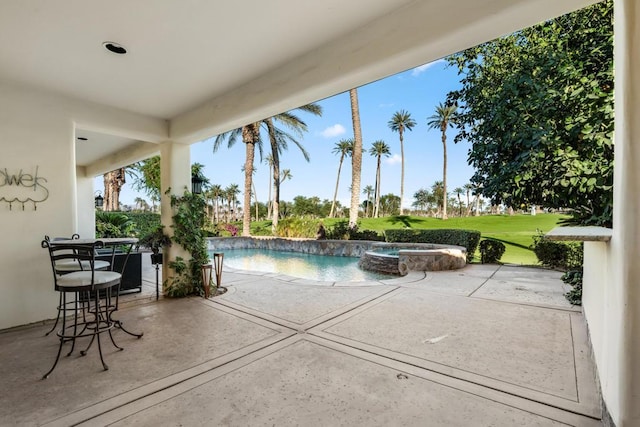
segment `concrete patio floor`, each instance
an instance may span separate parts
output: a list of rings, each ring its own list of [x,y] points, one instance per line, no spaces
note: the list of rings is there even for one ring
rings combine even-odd
[[[110,369],[103,372],[95,345],[84,358],[75,353],[62,359],[48,380],[40,380],[55,358],[58,342],[55,336],[43,336],[52,324],[36,325],[0,332],[0,377],[3,383],[0,407],[0,425],[144,425],[348,425],[493,426],[600,425],[600,402],[584,319],[579,308],[570,306],[562,295],[567,289],[556,272],[541,269],[490,265],[472,265],[455,272],[417,274],[382,282],[317,282],[276,275],[226,269],[222,279],[229,292],[211,299],[193,298],[155,300],[155,272],[146,264],[143,293],[125,297],[117,316],[129,329],[145,331],[141,340],[117,331],[114,338],[126,350],[119,352],[105,339],[105,359]]]

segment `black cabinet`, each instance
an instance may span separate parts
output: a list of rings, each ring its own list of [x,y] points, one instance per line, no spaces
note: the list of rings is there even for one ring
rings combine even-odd
[[[142,288],[142,280],[141,276],[142,270],[142,253],[138,252],[131,252],[127,261],[125,270],[123,274],[120,289],[120,293],[141,292]],[[123,253],[116,253],[112,270],[120,272],[122,271],[122,267],[127,255]],[[95,258],[97,259],[111,262],[111,252],[100,254]]]

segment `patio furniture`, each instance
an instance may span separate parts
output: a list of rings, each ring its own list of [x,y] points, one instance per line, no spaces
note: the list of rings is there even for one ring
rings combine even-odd
[[[116,271],[122,275],[127,268],[129,257],[134,246],[138,242],[137,238],[123,237],[125,238],[76,239],[74,240],[61,240],[52,242],[53,245],[64,244],[74,245],[97,244],[96,248],[96,253],[101,252],[100,259],[110,262],[111,271]],[[128,334],[139,338],[143,336],[143,333],[134,333],[124,328],[121,321],[113,318],[113,314],[118,310],[120,287],[122,280],[122,276],[116,291],[115,299],[109,301],[108,312],[110,319],[114,322],[116,327]],[[106,252],[101,250],[106,248],[110,250]],[[97,256],[95,256],[94,262],[98,261]]]
[[[89,270],[90,266],[88,262],[83,262],[79,263],[75,260],[61,260],[55,264],[56,273],[61,275],[76,271]],[[59,322],[62,309],[63,297],[62,299],[63,293],[59,293],[59,303],[57,309],[57,315],[55,323],[49,331],[44,335],[47,336],[56,329]],[[56,237],[52,239],[49,236],[45,235],[44,240],[49,241],[72,240],[76,240],[81,237],[77,234],[73,234],[70,238],[62,237]],[[103,270],[109,268],[110,264],[108,261],[96,260],[94,267],[98,270]]]
[[[114,341],[111,331],[116,324],[112,317],[112,290],[120,284],[121,274],[117,272],[97,270],[95,256],[97,248],[105,246],[103,242],[94,240],[90,241],[77,239],[68,240],[52,241],[46,239],[42,241],[41,246],[49,250],[55,288],[61,295],[62,327],[57,333],[60,343],[55,361],[51,369],[43,376],[44,380],[51,374],[57,365],[64,343],[70,341],[72,345],[69,355],[73,352],[77,339],[83,337],[92,337],[86,349],[80,352],[84,357],[95,340],[97,340],[100,357],[104,370],[109,370],[103,358],[100,334],[108,333],[113,344],[118,349],[123,350]],[[90,269],[83,269],[65,274],[59,274],[56,264],[75,263],[81,266],[88,265]],[[68,317],[73,317],[73,325],[66,326]],[[81,311],[79,304],[86,304]],[[82,312],[82,319],[78,317]]]

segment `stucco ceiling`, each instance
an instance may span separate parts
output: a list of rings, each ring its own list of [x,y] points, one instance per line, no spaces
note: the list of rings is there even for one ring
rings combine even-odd
[[[236,0],[109,0],[1,0],[0,5],[0,83],[28,86],[86,101],[169,121],[168,139],[190,143],[242,125],[370,82],[595,2],[591,0]],[[125,55],[115,55],[102,47],[104,41],[120,42],[129,52]],[[80,153],[88,161],[110,153]]]

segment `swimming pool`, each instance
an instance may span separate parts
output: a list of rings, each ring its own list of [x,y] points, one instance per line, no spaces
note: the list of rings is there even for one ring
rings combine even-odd
[[[301,278],[322,281],[358,281],[391,279],[396,276],[361,270],[358,266],[358,258],[354,257],[332,256],[315,255],[302,253],[259,249],[233,249],[224,251],[224,265],[236,269],[255,271],[278,273]],[[209,251],[211,257],[214,251]]]

